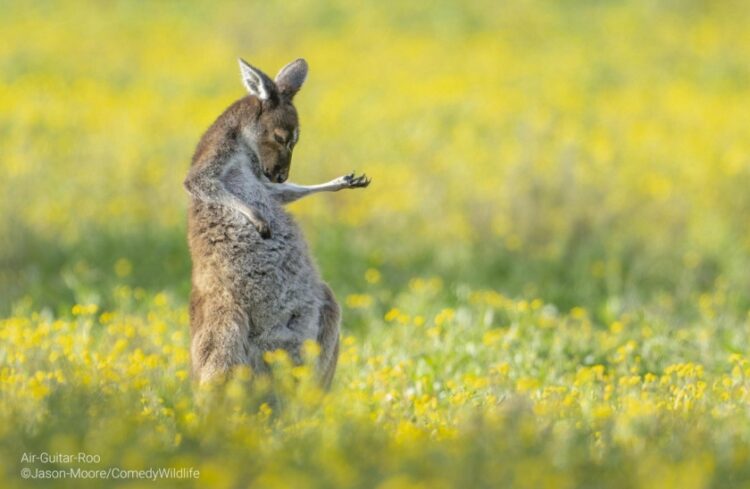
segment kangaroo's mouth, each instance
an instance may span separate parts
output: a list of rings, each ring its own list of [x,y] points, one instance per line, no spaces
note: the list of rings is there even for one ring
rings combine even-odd
[[[281,171],[279,172],[270,172],[264,171],[264,174],[269,181],[273,183],[282,183],[286,181],[288,177],[288,172]]]

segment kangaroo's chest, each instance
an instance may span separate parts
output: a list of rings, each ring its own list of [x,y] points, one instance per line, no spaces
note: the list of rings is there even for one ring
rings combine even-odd
[[[221,205],[206,205],[197,201],[191,210],[190,241],[194,268],[200,269],[202,275],[210,275],[216,286],[226,289],[246,303],[259,303],[282,301],[299,292],[299,288],[314,282],[317,276],[300,230],[289,215],[276,202],[270,202],[260,210],[271,228],[271,238],[263,239],[253,225],[240,213]]]

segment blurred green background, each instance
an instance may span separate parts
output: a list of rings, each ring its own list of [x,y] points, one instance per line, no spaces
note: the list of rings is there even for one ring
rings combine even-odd
[[[0,314],[46,308],[61,312],[80,302],[110,307],[118,284],[171,294],[177,301],[187,301],[190,264],[185,241],[186,195],[181,185],[198,138],[230,102],[244,95],[235,60],[240,55],[273,75],[289,60],[305,56],[312,70],[296,100],[303,131],[293,162],[291,180],[302,184],[323,181],[356,169],[374,177],[367,191],[315,196],[290,207],[304,228],[324,276],[340,296],[361,290],[366,269],[378,270],[387,289],[397,292],[415,277],[439,276],[448,287],[490,287],[513,297],[541,298],[564,309],[584,305],[601,318],[638,307],[653,307],[688,316],[704,291],[726,290],[728,310],[746,311],[750,281],[750,191],[750,67],[749,11],[741,1],[553,1],[383,2],[297,0],[274,2],[0,2],[0,169]]]

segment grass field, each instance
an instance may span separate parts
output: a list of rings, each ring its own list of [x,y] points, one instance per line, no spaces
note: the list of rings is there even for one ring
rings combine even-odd
[[[750,71],[750,10],[739,0],[576,1],[359,2],[296,0],[262,5],[243,2],[0,2],[0,345],[0,474],[2,487],[78,486],[53,470],[109,471],[107,480],[88,472],[87,487],[378,487],[383,489],[461,487],[719,488],[750,487]],[[235,60],[239,55],[271,73],[300,55],[310,62],[309,80],[296,99],[302,127],[290,180],[314,184],[357,169],[374,178],[368,190],[311,197],[290,207],[305,231],[321,270],[342,304],[344,316],[341,362],[331,393],[324,397],[310,384],[308,367],[291,367],[280,352],[269,356],[281,382],[273,396],[261,380],[248,389],[249,373],[241,370],[224,390],[196,392],[188,376],[187,300],[190,266],[185,237],[187,197],[181,185],[199,136],[227,105],[244,94]],[[149,481],[117,471],[191,467],[201,472],[198,479]],[[40,461],[41,453],[95,455],[95,461]]]

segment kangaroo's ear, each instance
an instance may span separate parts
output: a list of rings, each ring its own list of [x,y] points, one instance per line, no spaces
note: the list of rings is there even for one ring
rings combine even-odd
[[[273,96],[275,88],[272,80],[264,73],[240,58],[238,60],[240,67],[241,75],[243,83],[250,94],[255,96],[262,101],[268,100]]]
[[[306,78],[308,70],[308,66],[305,60],[301,58],[289,63],[280,70],[275,79],[276,85],[281,95],[283,95],[291,99],[301,88]]]

